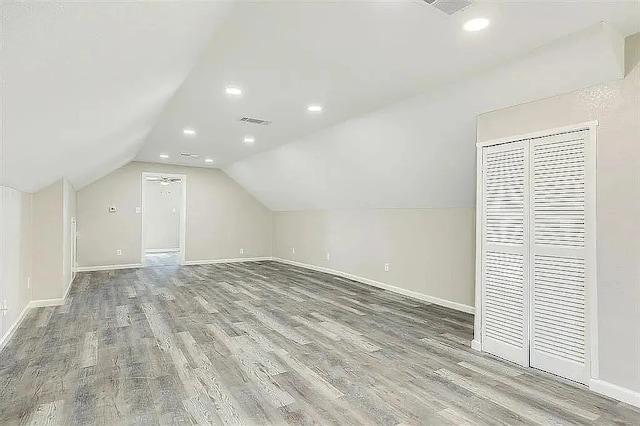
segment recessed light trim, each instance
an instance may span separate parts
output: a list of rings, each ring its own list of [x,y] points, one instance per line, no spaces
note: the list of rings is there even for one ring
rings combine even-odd
[[[168,159],[169,157],[169,155],[167,154],[160,154],[160,156],[159,154],[160,158],[164,159]]]
[[[225,93],[229,95],[238,96],[242,94],[242,89],[232,86],[226,87],[225,92]]]
[[[205,159],[205,162],[208,163],[212,163],[215,161],[213,160],[214,159],[209,158]]]
[[[322,111],[323,109],[324,108],[320,105],[316,104],[312,104],[308,106],[307,109],[309,112],[313,112],[317,113]]]
[[[187,128],[183,129],[183,135],[186,136],[191,137],[196,136],[196,130],[192,128]]]
[[[473,18],[475,19],[468,20],[463,26],[464,30],[470,32],[474,32],[482,30],[488,27],[490,23],[490,21],[486,18]]]
[[[244,139],[243,139],[245,143],[253,143],[255,142],[255,138],[252,136],[245,136]]]

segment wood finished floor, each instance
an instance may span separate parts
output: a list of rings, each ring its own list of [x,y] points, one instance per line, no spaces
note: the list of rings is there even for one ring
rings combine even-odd
[[[0,422],[4,425],[31,424],[99,424],[103,425],[208,424],[238,425],[289,424],[389,425],[494,424],[639,424],[640,410],[599,396],[535,370],[518,367],[471,350],[472,316],[410,299],[344,279],[271,262],[179,267],[163,267],[78,274],[64,306],[32,309],[0,356]]]

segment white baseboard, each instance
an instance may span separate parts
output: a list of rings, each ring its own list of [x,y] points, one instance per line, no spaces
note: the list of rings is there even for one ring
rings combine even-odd
[[[623,402],[631,405],[640,408],[640,392],[638,392],[615,385],[605,381],[597,379],[591,379],[589,383],[589,389],[594,392]]]
[[[11,338],[17,329],[24,319],[27,313],[30,309],[42,307],[57,306],[63,305],[65,303],[66,293],[64,298],[47,299],[39,300],[33,300],[28,303],[21,312],[18,317],[18,318],[6,333],[0,339],[0,352],[6,344]],[[67,293],[71,286],[71,282],[70,284]]]
[[[75,272],[91,272],[98,271],[115,270],[126,269],[141,268],[145,266],[140,263],[136,264],[129,264],[111,265],[99,266],[77,267]]]
[[[62,305],[65,303],[65,299],[63,298],[53,298],[55,299],[50,299],[32,300],[27,306],[28,309],[41,307],[58,306]]]
[[[151,253],[149,254],[156,253],[177,252],[180,252],[180,248],[170,248],[168,249],[145,249],[145,253]]]
[[[71,278],[70,282],[68,284],[64,295],[63,296],[63,300],[66,300],[68,294],[70,290],[74,280],[74,278]]]
[[[470,306],[459,303],[446,300],[416,292],[366,278],[350,274],[345,272],[289,260],[281,258],[273,258],[273,260],[283,263],[304,268],[327,273],[356,281],[406,296],[418,300],[424,301],[456,310],[472,314],[475,312],[475,308]]]
[[[262,261],[266,261],[275,260],[271,257],[252,257],[250,258],[234,258],[226,259],[204,260],[193,260],[185,261],[182,265],[204,265],[208,264],[231,263],[251,262]]]
[[[22,323],[26,314],[30,308],[30,303],[28,303],[23,309],[14,323],[0,339],[0,352],[11,338],[20,324]]]
[[[482,347],[480,341],[473,339],[471,343],[471,347],[473,350],[481,352],[482,351]]]

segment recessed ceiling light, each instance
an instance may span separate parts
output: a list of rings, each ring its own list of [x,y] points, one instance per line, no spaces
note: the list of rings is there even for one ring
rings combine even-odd
[[[313,104],[311,105],[309,105],[307,109],[308,109],[309,112],[320,112],[322,111],[322,107],[321,105]]]
[[[195,129],[190,128],[186,128],[184,129],[183,130],[183,134],[186,136],[195,136],[196,134],[196,133]]]
[[[242,94],[242,90],[240,88],[236,87],[226,87],[225,92],[229,95],[240,95]]]
[[[167,159],[169,158],[169,155],[167,154],[160,154],[160,158]]]
[[[208,158],[204,160],[206,161],[204,162],[209,163],[213,163],[214,160],[209,158]]]
[[[247,143],[251,143],[255,142],[255,138],[252,136],[245,136],[244,138],[244,142]]]
[[[479,31],[484,29],[488,27],[490,22],[488,19],[484,18],[476,18],[470,20],[465,23],[463,27],[465,31],[472,32]]]

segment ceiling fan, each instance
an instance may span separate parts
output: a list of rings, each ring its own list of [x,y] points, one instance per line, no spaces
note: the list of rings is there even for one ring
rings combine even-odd
[[[147,181],[155,182],[159,182],[162,186],[167,186],[174,182],[180,182],[182,178],[178,178],[158,177],[147,177]]]

